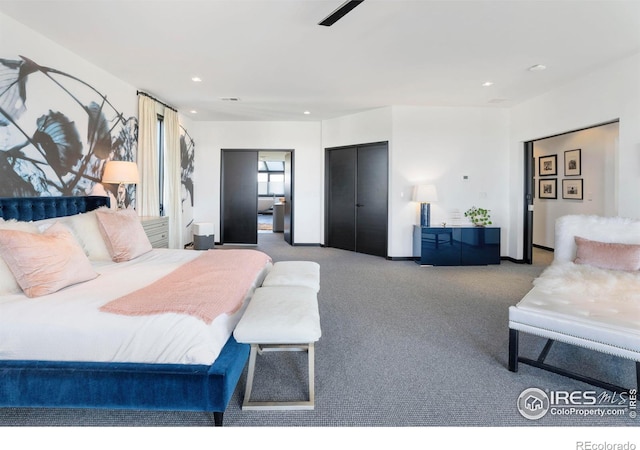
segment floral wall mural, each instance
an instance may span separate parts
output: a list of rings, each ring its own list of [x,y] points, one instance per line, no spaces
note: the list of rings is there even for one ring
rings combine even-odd
[[[192,241],[191,228],[193,221],[194,193],[193,183],[195,143],[191,137],[185,129],[181,127],[180,145],[181,157],[181,176],[182,206],[183,216],[182,220],[183,226],[183,242],[187,243]]]
[[[115,201],[117,185],[100,183],[105,162],[112,160],[136,161],[138,121],[136,117],[125,117],[108,99],[106,94],[100,92],[85,81],[57,69],[43,66],[23,55],[13,59],[0,59],[0,197],[44,196],[109,195]],[[128,185],[126,205],[135,206],[135,185]]]

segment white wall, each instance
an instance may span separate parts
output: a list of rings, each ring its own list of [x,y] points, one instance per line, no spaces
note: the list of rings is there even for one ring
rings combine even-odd
[[[392,132],[392,107],[386,107],[323,121],[322,124],[322,149],[344,146],[377,142],[390,141]]]
[[[294,150],[294,244],[321,244],[322,193],[323,185],[322,173],[324,162],[320,145],[321,133],[321,122],[193,122],[189,131],[195,142],[194,196],[195,200],[194,222],[213,222],[216,241],[220,236],[220,175],[221,149],[290,150]]]
[[[390,256],[411,256],[413,251],[412,244],[412,226],[419,223],[419,205],[411,201],[412,189],[415,184],[435,184],[438,192],[438,202],[431,204],[431,225],[469,223],[463,216],[464,211],[474,205],[491,210],[493,225],[503,228],[502,239],[506,243],[504,226],[508,224],[508,111],[500,108],[455,108],[396,106],[393,110],[393,140],[390,214],[392,223],[390,238]],[[465,182],[463,176],[469,177]]]
[[[509,202],[510,212],[510,235],[508,243],[508,254],[515,258],[523,258],[523,156],[523,143],[529,141],[608,122],[619,118],[619,136],[616,169],[615,193],[616,197],[615,214],[633,218],[640,218],[640,203],[637,196],[640,191],[640,83],[640,54],[636,54],[591,73],[566,85],[512,108],[511,115],[510,160],[511,186]]]
[[[536,195],[534,199],[533,232],[533,244],[555,249],[555,239],[554,230],[556,220],[562,215],[571,214],[614,216],[616,210],[615,185],[615,159],[617,151],[618,133],[618,122],[536,141],[533,150],[535,162],[536,184]],[[576,176],[564,176],[564,151],[580,149],[581,157],[581,174]],[[583,200],[562,198],[562,179],[583,179]],[[538,157],[548,155],[557,155],[557,176],[539,177]],[[543,199],[539,197],[538,183],[539,179],[557,179],[557,199]]]

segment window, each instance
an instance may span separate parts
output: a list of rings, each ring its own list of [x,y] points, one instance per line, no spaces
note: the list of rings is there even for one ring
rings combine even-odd
[[[284,196],[284,161],[259,161],[258,171],[258,196]]]

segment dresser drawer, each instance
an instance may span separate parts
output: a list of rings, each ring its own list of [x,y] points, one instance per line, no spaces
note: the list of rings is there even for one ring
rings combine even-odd
[[[168,248],[168,237],[169,227],[167,215],[162,217],[141,217],[141,222],[147,236],[152,245],[153,248]]]

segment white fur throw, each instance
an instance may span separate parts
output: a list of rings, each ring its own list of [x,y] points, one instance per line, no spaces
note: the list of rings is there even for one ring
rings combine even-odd
[[[634,302],[636,312],[640,311],[640,272],[632,272],[602,269],[593,266],[576,264],[572,262],[554,262],[533,282],[536,287],[542,291],[564,297],[579,298],[587,302],[602,302],[611,306],[619,302],[627,302],[626,311],[631,306],[628,302]]]
[[[567,215],[559,218],[555,225],[555,238],[554,261],[563,262],[574,261],[576,254],[575,236],[579,236],[590,240],[609,243],[640,244],[640,220],[618,217],[609,217],[578,215]]]

